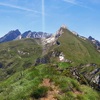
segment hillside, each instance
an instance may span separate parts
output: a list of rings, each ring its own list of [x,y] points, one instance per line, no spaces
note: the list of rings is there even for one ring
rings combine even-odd
[[[42,53],[42,49],[40,45],[39,44],[39,39],[21,39],[23,40],[14,41],[0,44],[0,81],[9,77],[14,73],[25,69],[34,65],[35,63],[36,58],[40,57]]]
[[[74,65],[75,64],[79,64],[84,63],[82,64],[91,63],[95,63],[100,64],[100,54],[96,49],[92,43],[87,39],[86,40],[79,37],[73,34],[72,32],[65,28],[64,30],[64,28],[60,28],[59,32],[63,31],[62,32],[61,34],[59,33],[57,33],[61,35],[58,36],[57,42],[59,42],[59,46],[56,42],[56,47],[54,44],[52,48],[51,46],[51,51],[54,51],[63,52],[65,58],[72,61]]]
[[[59,70],[58,69],[56,66],[46,65],[40,65],[38,66],[29,68],[23,71],[16,72],[16,73],[6,80],[1,82],[0,83],[0,96],[1,100],[23,100],[21,99],[28,100],[63,100],[75,100],[73,99],[80,100],[99,100],[100,98],[99,92],[97,92],[88,86],[84,85],[81,85],[78,81],[71,77],[67,70],[66,70],[63,72]],[[66,76],[65,74],[66,72]]]
[[[51,63],[56,64],[65,68],[70,67],[70,70],[74,77],[79,81],[88,85],[89,85],[98,90],[100,90],[100,52],[98,52],[94,45],[87,39],[82,37],[77,36],[71,32],[71,31],[66,28],[61,27],[57,33],[56,35],[51,38],[51,42],[49,43],[47,42],[45,49],[46,49],[48,53],[45,54],[44,57],[37,60],[38,63]],[[52,39],[55,37],[55,40]],[[43,60],[44,62],[41,61]],[[48,48],[49,46],[49,50]]]
[[[64,27],[61,27],[58,32],[54,35],[46,39],[23,39],[5,43],[0,44],[0,95],[0,99],[3,100],[99,100],[100,98],[100,54],[89,40],[81,38],[72,33],[71,31]]]

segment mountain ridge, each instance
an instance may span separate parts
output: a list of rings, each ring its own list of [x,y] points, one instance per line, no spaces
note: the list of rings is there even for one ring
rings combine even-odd
[[[22,33],[17,29],[15,30],[10,31],[2,37],[0,39],[0,43],[7,42],[15,40],[19,40],[25,38],[46,38],[51,36],[51,34],[44,32],[37,32],[33,31],[35,32],[30,31],[30,30],[23,33]]]
[[[68,29],[65,27],[61,27],[57,32],[57,33],[47,38],[23,38],[19,40],[2,43],[0,45],[1,48],[0,51],[0,98],[3,100],[23,100],[21,99],[28,100],[41,100],[47,98],[47,99],[51,96],[52,99],[48,99],[50,100],[54,99],[55,100],[66,100],[66,98],[69,100],[99,100],[100,98],[100,54],[96,49],[93,43],[87,39],[83,37],[78,36],[74,34]]]
[[[15,39],[17,39],[15,38],[22,34],[20,32],[17,28],[16,30],[9,31],[7,34],[0,38],[0,43],[5,42],[11,41]]]
[[[53,34],[44,32],[35,32],[37,31],[32,32],[31,30],[27,31],[26,31],[23,33],[21,33],[17,28],[16,30],[12,30],[10,31],[6,34],[0,38],[0,43],[7,42],[15,40],[19,40],[25,38],[42,38],[40,39],[44,38],[42,39],[48,39],[49,42],[50,39],[48,38],[53,37]],[[92,37],[93,36],[90,36],[87,38],[78,34],[77,32],[73,31],[71,31],[72,33],[78,37],[79,37],[84,40],[88,40],[92,42],[90,43],[93,43],[97,50],[100,52],[100,42]],[[62,25],[60,28],[68,29],[70,31],[65,25]],[[58,33],[60,31],[58,30],[54,35]]]

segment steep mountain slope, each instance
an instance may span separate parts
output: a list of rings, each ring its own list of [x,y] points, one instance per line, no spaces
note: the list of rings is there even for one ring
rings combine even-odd
[[[54,51],[57,52],[57,51],[61,53],[62,51],[63,53],[65,58],[69,60],[74,64],[79,64],[84,63],[82,64],[91,63],[95,63],[100,64],[100,53],[99,53],[91,42],[87,40],[85,40],[73,34],[72,32],[65,28],[60,28],[60,29],[56,36],[55,35],[55,40],[58,36],[58,39],[54,42],[56,42],[56,45],[54,45],[50,48],[53,53]]]
[[[18,71],[23,70],[35,64],[35,62],[36,58],[40,57],[42,53],[42,49],[40,45],[39,44],[39,40],[35,39],[34,40],[32,39],[24,39],[20,40],[11,42],[5,43],[0,44],[0,81],[5,79],[12,75],[13,74]]]

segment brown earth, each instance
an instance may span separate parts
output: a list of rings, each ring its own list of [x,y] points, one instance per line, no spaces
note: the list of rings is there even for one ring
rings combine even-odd
[[[43,79],[43,81],[41,85],[41,86],[45,86],[50,88],[48,92],[47,93],[46,97],[41,98],[40,100],[57,100],[56,96],[60,93],[60,91],[57,85],[56,87],[53,82],[50,81],[50,79]]]

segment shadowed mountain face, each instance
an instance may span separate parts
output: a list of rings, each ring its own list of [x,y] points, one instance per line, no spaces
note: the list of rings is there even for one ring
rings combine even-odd
[[[4,36],[0,38],[0,43],[5,42],[11,41],[15,39],[20,35],[21,35],[20,31],[17,29],[18,30],[14,30],[9,32]]]
[[[57,32],[56,34],[50,36],[45,34],[45,37],[49,36],[48,37],[49,38],[40,38],[44,36],[44,34],[40,32],[37,33],[35,32],[28,31],[23,34],[22,35],[17,33],[20,36],[17,36],[16,41],[14,41],[3,43],[0,44],[0,95],[0,99],[3,100],[34,100],[38,99],[39,100],[46,99],[50,98],[50,100],[54,99],[55,100],[66,100],[66,98],[69,100],[100,100],[100,88],[100,54],[95,47],[92,42],[85,38],[78,35],[74,34],[68,29],[65,27],[61,27]]]

